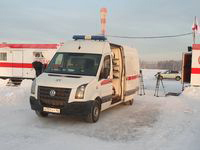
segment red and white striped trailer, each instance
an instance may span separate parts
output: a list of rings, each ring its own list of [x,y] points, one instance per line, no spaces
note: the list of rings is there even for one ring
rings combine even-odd
[[[35,70],[32,66],[32,62],[38,59],[42,60],[43,65],[44,64],[48,64],[51,59],[57,50],[59,48],[60,44],[0,44],[0,78],[7,79],[7,78],[12,79],[31,79],[35,78]]]
[[[192,47],[188,47],[188,52],[184,53],[183,54],[182,72],[182,82],[185,83],[189,83],[193,86],[200,86],[200,44],[193,44]]]
[[[200,86],[200,44],[193,44],[192,49],[192,60],[191,75],[191,85]]]

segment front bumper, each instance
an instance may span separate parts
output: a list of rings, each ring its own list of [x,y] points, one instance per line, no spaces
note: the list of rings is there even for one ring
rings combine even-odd
[[[65,104],[62,108],[57,108],[60,109],[60,113],[58,114],[65,115],[79,115],[83,116],[88,115],[91,111],[92,106],[94,103],[94,101],[92,100],[85,102],[74,102]],[[38,100],[34,97],[31,96],[30,99],[30,103],[32,111],[33,110],[39,111],[43,111],[43,107],[39,100]]]

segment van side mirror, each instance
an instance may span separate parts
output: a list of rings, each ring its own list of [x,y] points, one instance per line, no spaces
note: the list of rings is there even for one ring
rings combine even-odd
[[[101,71],[99,79],[107,79],[110,74],[110,72],[109,68],[104,68],[102,72]]]
[[[106,80],[110,74],[110,69],[108,68],[104,68],[104,76]]]

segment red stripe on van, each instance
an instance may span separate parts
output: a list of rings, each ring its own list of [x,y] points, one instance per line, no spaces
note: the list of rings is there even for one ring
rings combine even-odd
[[[112,81],[111,79],[107,79],[102,81],[101,80],[101,85],[105,85],[113,82]]]
[[[138,75],[132,75],[134,76],[130,76],[126,77],[126,80],[134,80],[138,78]]]
[[[192,50],[200,50],[200,44],[193,44],[192,46]]]
[[[192,74],[200,74],[200,68],[192,68],[191,73]]]
[[[4,67],[17,68],[32,68],[32,64],[24,63],[4,63],[0,62],[0,67]]]
[[[58,45],[59,44],[0,44],[0,48],[8,47],[11,48],[33,48],[38,49],[36,48],[41,49],[57,49]]]

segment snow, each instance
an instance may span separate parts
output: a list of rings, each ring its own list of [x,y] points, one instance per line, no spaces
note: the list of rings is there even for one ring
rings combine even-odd
[[[200,87],[189,87],[191,88],[186,88],[183,93],[183,95],[188,96],[186,97],[191,97],[192,95],[193,98],[197,98],[197,100],[200,96],[200,92],[198,91],[200,91]]]
[[[146,95],[136,97],[133,106],[125,105],[119,105],[101,113],[100,120],[94,124],[85,123],[81,118],[70,116],[61,116],[51,115],[47,118],[38,118],[30,108],[29,101],[31,82],[31,80],[24,80],[19,87],[6,86],[7,80],[0,80],[0,141],[1,149],[6,149],[20,150],[24,149],[28,150],[43,149],[53,150],[57,149],[62,150],[62,149],[85,150],[91,149],[98,150],[102,149],[107,150],[119,150],[123,149],[130,150],[181,150],[199,150],[200,142],[200,131],[199,127],[200,121],[200,98],[199,100],[200,91],[200,87],[187,87],[181,95],[176,97],[172,96],[165,97],[161,86],[160,88],[159,97],[154,97],[154,93],[156,82],[154,75],[160,70],[143,70]],[[172,80],[163,80],[164,87],[167,92],[181,92],[182,86],[180,82]]]

